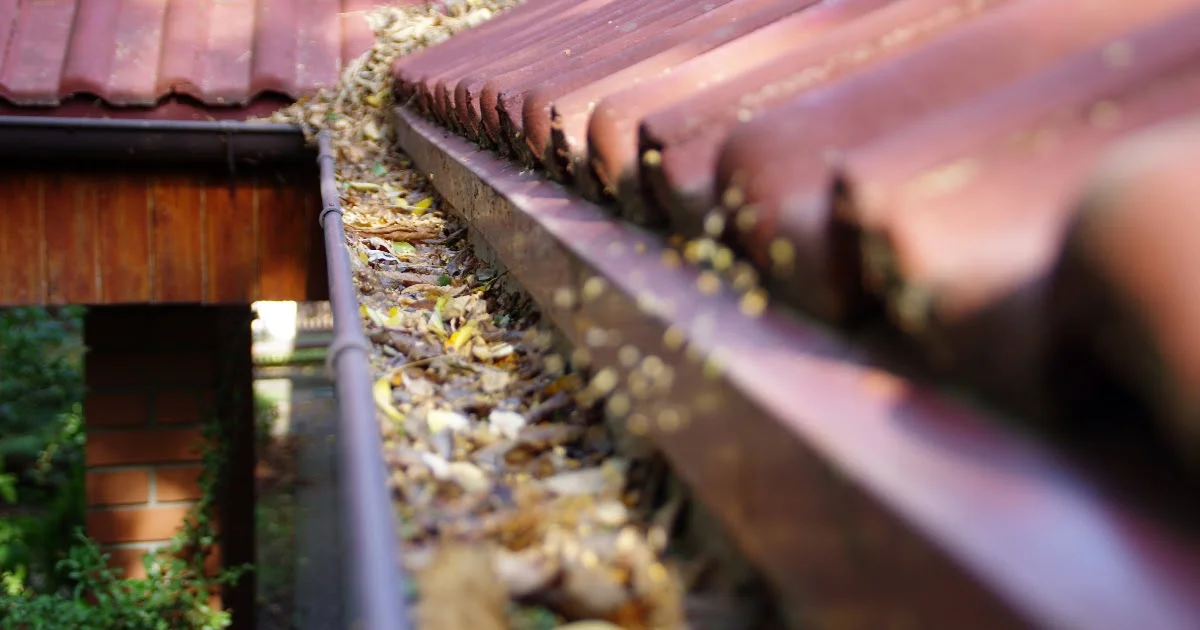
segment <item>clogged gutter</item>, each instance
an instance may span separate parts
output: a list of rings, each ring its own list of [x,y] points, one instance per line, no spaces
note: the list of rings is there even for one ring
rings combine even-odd
[[[516,2],[505,0],[470,0],[443,12],[427,7],[378,9],[369,16],[378,38],[371,51],[348,67],[339,86],[274,114],[269,121],[302,125],[310,141],[322,130],[332,131],[347,235],[364,328],[373,348],[374,392],[390,480],[403,526],[404,559],[417,578],[418,628],[548,628],[572,621],[604,621],[628,628],[674,628],[683,626],[681,586],[661,559],[666,539],[663,531],[637,524],[629,509],[636,497],[626,491],[627,462],[619,457],[602,422],[598,396],[552,347],[553,335],[539,323],[536,309],[521,293],[506,289],[504,273],[475,258],[460,226],[409,161],[394,149],[386,113],[393,104],[389,69],[393,59],[486,20]]]

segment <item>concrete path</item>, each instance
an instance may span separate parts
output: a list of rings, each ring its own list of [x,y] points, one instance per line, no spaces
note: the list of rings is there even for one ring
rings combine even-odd
[[[289,434],[297,437],[297,451],[294,458],[297,480],[295,487],[291,558],[260,557],[259,562],[291,562],[294,588],[292,596],[292,624],[287,628],[278,628],[279,621],[267,621],[260,615],[259,630],[334,630],[344,627],[341,540],[338,521],[340,509],[337,485],[335,440],[336,410],[332,387],[320,369],[279,367],[260,370],[255,390],[278,401],[279,417],[271,432],[277,435]],[[264,526],[257,529],[263,536]],[[260,551],[266,546],[260,541]]]

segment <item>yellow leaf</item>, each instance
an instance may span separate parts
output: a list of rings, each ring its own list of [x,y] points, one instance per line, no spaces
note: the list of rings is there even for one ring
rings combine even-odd
[[[382,106],[382,100],[380,96],[376,94],[371,94],[364,97],[364,101],[369,105],[373,107],[378,107]]]
[[[442,315],[447,304],[451,298],[447,295],[443,295],[438,298],[431,314],[429,322],[429,327],[440,336],[445,337],[447,334],[444,324]]]
[[[447,334],[442,320],[440,310],[436,310],[431,313],[429,324],[430,329],[439,335],[443,337]]]
[[[384,327],[389,328],[402,328],[404,320],[400,311],[397,307],[393,307],[389,312],[389,316],[383,323]]]
[[[392,420],[396,422],[403,422],[404,416],[392,405],[392,389],[389,376],[386,376],[376,381],[373,387],[373,391],[374,399],[378,407]]]
[[[475,326],[474,322],[470,321],[460,327],[446,340],[446,347],[457,352],[473,337],[475,330]]]
[[[374,121],[368,120],[363,129],[363,133],[366,138],[370,140],[376,141],[381,138],[381,134]]]
[[[376,324],[376,325],[383,326],[386,320],[384,316],[376,310],[372,308],[364,306],[366,313],[370,320]]]
[[[364,264],[368,262],[369,258],[365,251],[359,249],[358,254],[360,261]]]
[[[413,205],[412,213],[415,215],[422,215],[432,206],[432,197],[427,197],[422,199]]]

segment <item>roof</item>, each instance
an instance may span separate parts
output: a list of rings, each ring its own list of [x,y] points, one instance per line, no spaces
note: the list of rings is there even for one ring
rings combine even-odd
[[[0,0],[0,97],[7,103],[6,114],[110,116],[120,108],[134,108],[137,117],[194,117],[203,112],[223,117],[246,117],[277,107],[281,103],[335,84],[342,65],[368,49],[374,39],[364,15],[375,4],[413,4],[417,0],[215,0],[41,0],[34,2]],[[261,96],[268,105],[243,112],[240,108],[254,105]],[[172,105],[160,113],[147,109],[166,103]]]
[[[1009,406],[1041,414],[1054,395],[1057,308],[1050,300],[1068,229],[1096,163],[1123,138],[1200,111],[1200,3],[1195,0],[1099,0],[1081,5],[1048,0],[715,0],[702,5],[682,0],[532,0],[477,29],[398,61],[393,69],[400,101],[465,137],[532,167],[630,220],[698,241],[686,253],[693,262],[748,277],[731,252],[748,259],[776,299],[850,332],[863,322],[879,323],[928,367],[970,382]],[[1198,391],[1183,369],[1163,368],[1179,391]],[[1186,312],[1200,322],[1200,306]]]

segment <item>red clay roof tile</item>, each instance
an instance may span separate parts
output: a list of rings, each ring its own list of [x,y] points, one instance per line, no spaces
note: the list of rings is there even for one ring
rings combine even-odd
[[[587,73],[588,81],[576,80],[568,86],[558,82],[541,86],[530,96],[533,102],[526,113],[526,126],[532,125],[532,119],[543,120],[545,109],[550,109],[551,146],[543,147],[542,161],[552,175],[559,179],[576,179],[580,192],[596,200],[601,192],[586,163],[588,126],[593,110],[605,97],[624,91],[657,86],[686,72],[690,61],[711,51],[725,48],[725,44],[756,38],[760,31],[769,31],[783,19],[811,7],[818,0],[750,0],[730,3],[704,17],[684,24],[674,31],[684,37],[677,44],[632,65],[624,64],[615,72]],[[631,152],[636,152],[636,135],[628,133],[623,137]],[[601,141],[614,141],[623,136],[615,130],[600,135]],[[535,145],[543,142],[533,131],[526,131]],[[628,109],[620,108],[621,113],[629,115]]]
[[[1195,176],[1195,165],[1200,162],[1200,117],[1191,117],[1139,133],[1109,149],[1091,174],[1054,275],[1050,301],[1051,329],[1058,351],[1071,360],[1062,364],[1096,368],[1158,410],[1172,443],[1195,468],[1200,466],[1200,358],[1200,290],[1194,282],[1180,282],[1179,272],[1200,268],[1200,248],[1196,248],[1194,235],[1200,231],[1200,179]]]
[[[489,83],[497,93],[497,110],[500,115],[502,137],[518,156],[523,158],[531,165],[541,159],[549,133],[548,115],[535,128],[536,152],[530,144],[524,127],[526,96],[539,88],[548,90],[557,85],[568,85],[567,80],[583,81],[611,73],[691,38],[697,33],[713,27],[713,16],[718,15],[731,4],[739,4],[743,13],[748,5],[727,0],[711,0],[705,3],[687,2],[673,5],[667,4],[632,24],[618,35],[584,43],[585,50],[570,49],[570,54],[549,51],[544,61],[492,79]],[[548,111],[548,103],[542,102],[541,108]]]
[[[503,21],[506,28],[485,32],[469,39],[476,45],[461,53],[448,55],[422,79],[422,86],[428,106],[439,120],[474,138],[479,139],[478,126],[471,126],[467,108],[476,102],[487,77],[475,77],[471,74],[493,62],[508,61],[510,67],[526,46],[539,42],[545,43],[556,42],[575,34],[582,29],[595,26],[595,20],[618,15],[616,11],[621,5],[620,0],[585,0],[565,7],[560,2],[546,5],[528,4],[519,6],[496,19],[496,23]],[[548,35],[546,27],[552,20],[555,28]],[[468,90],[468,82],[476,83],[473,93]],[[500,50],[509,52],[505,55],[496,55]],[[476,111],[473,119],[478,120],[479,116]]]
[[[924,118],[942,115],[952,107],[980,97],[1005,84],[1030,75],[1070,55],[1127,33],[1191,4],[1195,0],[1150,0],[1134,3],[1110,1],[1089,5],[1089,9],[1043,0],[1010,0],[904,55],[816,90],[805,92],[732,131],[723,147],[716,174],[716,197],[728,202],[732,209],[751,208],[732,223],[751,227],[739,236],[739,244],[754,256],[763,269],[789,276],[781,285],[804,289],[793,297],[806,308],[835,319],[852,311],[856,280],[840,262],[831,237],[830,156],[876,142]],[[770,252],[795,251],[785,265],[771,264]]]
[[[341,65],[368,49],[373,38],[363,12],[374,4],[414,4],[416,0],[367,1],[359,0],[40,0],[36,2],[0,0],[0,50],[5,51],[0,64],[0,95],[9,105],[49,107],[86,94],[112,106],[152,107],[170,95],[190,97],[207,106],[246,105],[264,93],[276,93],[295,98],[336,82]]]
[[[1065,223],[1086,175],[1104,148],[1130,132],[1200,109],[1200,49],[1194,39],[1200,28],[1200,8],[1176,15],[1116,43],[1105,43],[987,97],[974,101],[846,157],[848,202],[841,217],[862,228],[863,279],[873,283],[872,292],[884,297],[896,326],[925,343],[948,367],[973,373],[1011,399],[1033,388],[1029,379],[1045,356],[1043,284],[1058,251]]]
[[[396,63],[397,92],[417,109],[489,148],[517,150],[593,200],[614,195],[625,215],[690,237],[703,231],[750,258],[775,297],[841,325],[860,315],[882,324],[875,306],[891,306],[892,328],[922,342],[928,364],[949,356],[978,384],[1007,385],[1009,394],[1045,368],[1036,359],[1047,350],[1035,319],[1046,314],[1041,292],[1082,179],[1103,147],[1137,128],[1200,108],[1192,71],[1164,62],[1172,53],[1200,65],[1200,40],[1185,35],[1198,0],[1096,0],[1083,4],[1044,0],[820,0],[735,0],[687,19],[678,10],[695,4],[622,0],[532,0],[485,27]],[[965,156],[987,167],[937,197],[918,197],[909,189],[928,171],[954,165]],[[1053,121],[1059,144],[1053,153],[1027,155],[1008,138]],[[1097,71],[1097,55],[1134,55],[1126,73]],[[1116,127],[1097,127],[1088,115],[1106,120],[1121,111]],[[1106,98],[1121,101],[1117,107],[1096,103]],[[1069,108],[1095,106],[1087,116]]]

